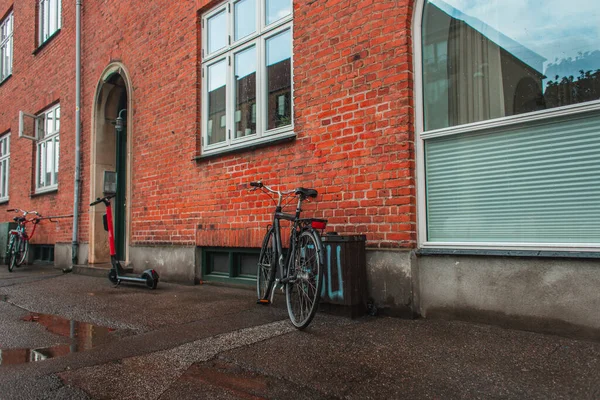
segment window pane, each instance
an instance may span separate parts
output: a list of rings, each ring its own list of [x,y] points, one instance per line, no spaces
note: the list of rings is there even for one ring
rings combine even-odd
[[[236,41],[249,35],[256,31],[256,7],[255,0],[242,0],[235,3],[234,7],[235,13],[234,19],[235,21],[235,30],[234,37]]]
[[[226,141],[226,82],[227,64],[225,59],[208,67],[207,77],[208,81],[208,112],[207,143],[208,145]]]
[[[208,54],[212,53],[223,48],[227,45],[226,16],[226,12],[224,9],[223,11],[208,19],[208,36],[207,40],[208,44]]]
[[[42,29],[43,35],[43,40],[46,40],[49,36],[49,0],[45,0],[43,4],[43,31]]]
[[[600,115],[564,118],[529,124],[518,128],[511,127],[499,128],[493,131],[454,135],[424,141],[426,161],[428,240],[439,242],[587,243],[600,245],[600,164],[598,160],[600,153]]]
[[[40,187],[44,187],[46,182],[45,177],[44,168],[46,164],[46,143],[44,142],[45,143],[40,143],[38,146],[38,169],[37,173],[38,179],[38,186]]]
[[[266,24],[268,25],[281,19],[291,14],[291,0],[266,0]]]
[[[8,196],[7,190],[8,174],[8,160],[3,160],[1,163],[1,180],[0,184],[1,190],[0,197],[4,198]]]
[[[291,125],[291,34],[290,29],[266,40],[267,87],[268,85],[268,129],[272,129],[284,126]]]
[[[47,136],[53,133],[54,131],[54,111],[51,111],[46,114],[45,136]]]
[[[57,1],[55,0],[54,1],[50,1],[49,8],[49,34],[51,34],[57,30]]]
[[[596,3],[585,0],[557,3],[550,6],[543,0],[532,0],[508,7],[505,1],[430,0],[425,6],[423,20],[423,81],[425,130],[430,130],[590,101],[600,99],[600,32],[598,28],[599,10]]]
[[[60,130],[60,107],[58,107],[55,111],[55,128],[54,132],[59,132]]]
[[[58,183],[58,175],[59,165],[60,149],[59,138],[58,136],[54,138],[55,146],[55,152],[54,154],[55,158],[53,180],[54,184]]]
[[[46,162],[44,166],[45,181],[46,185],[52,185],[52,177],[51,179],[53,169],[52,165],[54,157],[54,144],[52,140],[51,140],[46,143],[46,155],[45,160]]]
[[[255,134],[256,132],[256,121],[253,117],[253,109],[256,103],[256,49],[254,46],[235,55],[235,138]]]

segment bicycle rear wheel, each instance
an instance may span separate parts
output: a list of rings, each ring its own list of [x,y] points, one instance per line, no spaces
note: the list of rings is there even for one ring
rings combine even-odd
[[[321,259],[322,245],[317,232],[308,229],[300,234],[294,254],[294,259],[289,272],[288,277],[292,278],[286,286],[286,299],[289,316],[293,325],[299,329],[304,329],[309,325],[316,313],[319,303],[323,271],[323,267]]]
[[[267,232],[264,238],[259,258],[257,269],[257,276],[256,280],[257,286],[257,292],[258,300],[270,300],[269,298],[274,281],[276,269],[276,263],[275,238],[273,228],[270,228]]]

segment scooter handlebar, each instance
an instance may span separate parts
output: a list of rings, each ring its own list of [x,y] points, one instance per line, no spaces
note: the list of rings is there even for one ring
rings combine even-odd
[[[94,206],[100,203],[105,203],[103,204],[108,205],[110,200],[111,199],[116,196],[113,194],[111,195],[109,195],[102,198],[97,198],[95,202],[90,203],[90,206]]]

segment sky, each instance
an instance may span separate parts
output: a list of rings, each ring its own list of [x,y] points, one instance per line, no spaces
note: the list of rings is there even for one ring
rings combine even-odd
[[[518,42],[529,49],[546,58],[545,69],[551,64],[570,57],[574,59],[580,53],[591,52],[600,50],[600,7],[597,0],[443,0],[448,4],[465,14],[479,19],[510,38]],[[598,57],[591,57],[586,67],[592,70],[600,69],[596,61]],[[434,5],[441,0],[430,0]]]

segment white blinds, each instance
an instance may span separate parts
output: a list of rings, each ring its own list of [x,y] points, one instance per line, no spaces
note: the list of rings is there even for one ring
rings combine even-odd
[[[425,140],[427,199],[427,234],[429,242],[470,242],[565,243],[600,244],[600,114],[558,119],[474,133],[455,135]]]

